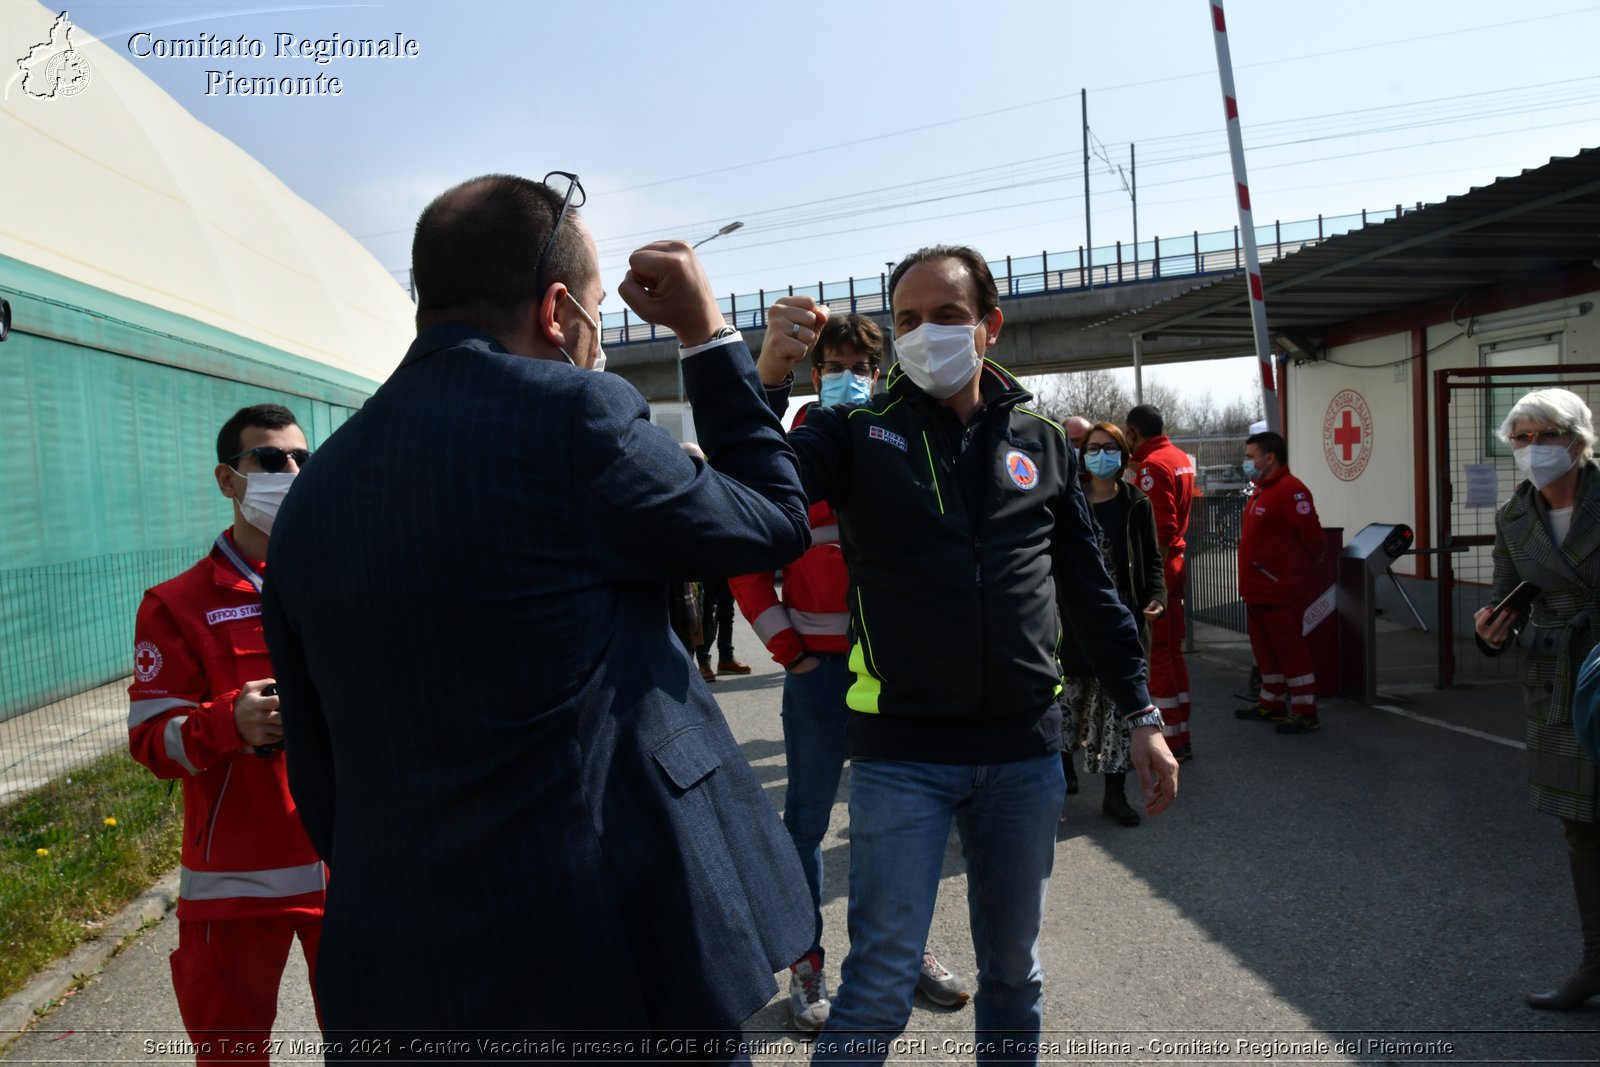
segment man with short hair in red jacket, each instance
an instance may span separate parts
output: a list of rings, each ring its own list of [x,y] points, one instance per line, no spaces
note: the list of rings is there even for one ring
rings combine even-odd
[[[850,715],[845,697],[855,677],[846,663],[850,649],[849,576],[841,546],[837,517],[827,500],[815,500],[808,506],[813,547],[783,569],[783,595],[779,599],[773,571],[732,578],[728,582],[741,611],[778,664],[786,667],[782,716],[788,777],[783,816],[804,868],[816,913],[814,944],[791,968],[790,1000],[796,1027],[807,1032],[821,1029],[830,1007],[825,979],[820,905],[823,868],[821,844],[828,827],[846,755],[846,731]],[[811,351],[812,380],[822,406],[859,403],[871,398],[884,348],[880,327],[866,315],[852,314],[825,322]],[[962,982],[925,951],[917,988],[941,1006],[960,1006],[969,996]],[[811,301],[782,299],[773,310],[768,328],[772,344],[805,344],[785,332],[784,307],[802,308],[809,320]],[[798,411],[790,430],[803,424],[814,403]]]
[[[1246,442],[1244,470],[1256,489],[1246,501],[1238,549],[1238,579],[1240,595],[1245,604],[1251,647],[1263,677],[1257,705],[1235,711],[1237,719],[1276,722],[1278,734],[1298,734],[1318,730],[1314,660],[1303,633],[1303,616],[1311,594],[1309,583],[1312,570],[1324,557],[1326,541],[1308,488],[1288,471],[1286,443],[1280,434],[1268,431],[1251,435]]]
[[[137,616],[129,718],[130,751],[158,777],[183,781],[185,817],[178,907],[179,945],[170,958],[175,995],[200,1063],[268,1062],[282,970],[296,936],[314,976],[324,904],[325,873],[290,799],[282,750],[282,727],[261,616],[260,599],[268,540],[278,505],[310,452],[292,413],[276,404],[242,408],[218,434],[215,476],[220,492],[232,501],[234,523],[219,534],[209,555],[184,573],[147,591]]]
[[[1157,530],[1157,542],[1163,553],[1163,571],[1168,597],[1165,613],[1152,621],[1148,682],[1151,701],[1161,710],[1164,735],[1175,759],[1184,763],[1193,756],[1190,729],[1191,707],[1188,671],[1182,648],[1185,631],[1185,540],[1195,488],[1194,460],[1167,438],[1162,413],[1151,405],[1138,405],[1129,411],[1124,430],[1131,451],[1130,480],[1151,499]]]

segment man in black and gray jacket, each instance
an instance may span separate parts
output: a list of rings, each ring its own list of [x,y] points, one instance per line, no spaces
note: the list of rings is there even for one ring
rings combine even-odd
[[[975,1019],[978,1061],[1035,1059],[1044,998],[1037,946],[1063,791],[1059,650],[1064,639],[1079,642],[1133,728],[1133,757],[1151,816],[1165,810],[1177,791],[1177,770],[1147,692],[1139,633],[1104,567],[1065,430],[1021,405],[1032,398],[1007,371],[982,357],[999,336],[1002,319],[994,278],[980,255],[970,248],[938,245],[903,259],[889,278],[897,363],[882,393],[861,404],[819,409],[790,435],[808,496],[834,506],[851,581],[851,785],[850,951],[814,1061],[882,1062],[909,1015],[951,820],[960,832],[968,870],[969,908],[979,972]],[[788,396],[792,368],[812,345],[828,310],[803,297],[787,297],[771,309],[758,371],[779,411]]]

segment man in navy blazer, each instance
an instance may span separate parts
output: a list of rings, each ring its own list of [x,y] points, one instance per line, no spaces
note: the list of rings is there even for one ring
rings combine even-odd
[[[283,507],[274,529],[263,615],[279,684],[291,793],[330,878],[317,986],[332,1059],[362,1054],[422,1059],[514,1054],[519,1058],[730,1059],[732,1044],[660,1041],[662,1029],[725,1034],[772,996],[774,974],[804,952],[812,933],[811,901],[790,840],[667,620],[668,581],[775,568],[805,551],[810,531],[796,464],[740,336],[727,327],[690,246],[662,241],[635,251],[619,293],[637,315],[678,335],[684,381],[707,461],[693,459],[648,418],[647,404],[627,381],[601,373],[599,269],[575,177],[539,182],[501,175],[472,180],[445,192],[420,215],[413,244],[419,335],[393,376],[318,451]]]

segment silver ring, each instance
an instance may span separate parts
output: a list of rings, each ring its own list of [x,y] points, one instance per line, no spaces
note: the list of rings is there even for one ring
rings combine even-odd
[[[790,333],[791,337],[798,338],[801,330],[801,325],[797,322],[791,322]]]

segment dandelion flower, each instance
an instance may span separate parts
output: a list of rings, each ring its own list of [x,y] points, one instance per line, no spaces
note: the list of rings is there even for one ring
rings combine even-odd
[[[36,849],[36,856],[45,857],[49,855],[49,849],[41,847]]]
[[[104,825],[108,827],[114,827],[118,825],[115,817],[106,817],[103,821]]]

